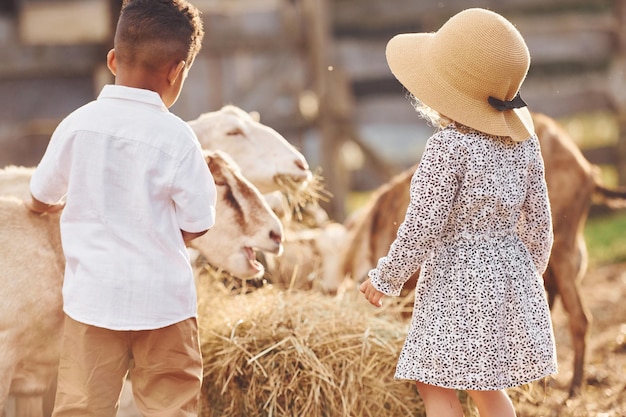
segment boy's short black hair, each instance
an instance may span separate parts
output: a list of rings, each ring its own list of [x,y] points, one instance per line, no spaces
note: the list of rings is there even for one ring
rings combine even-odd
[[[202,40],[204,35],[203,26],[199,11],[186,0],[124,0],[115,35],[114,45],[116,53],[116,58],[120,63],[134,65],[141,65],[149,69],[156,69],[174,62],[185,61],[188,68],[192,63],[201,47]]]

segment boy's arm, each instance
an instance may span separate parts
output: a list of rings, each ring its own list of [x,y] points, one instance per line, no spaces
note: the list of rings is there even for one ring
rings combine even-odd
[[[37,199],[31,194],[31,198],[29,202],[29,200],[25,200],[25,204],[27,208],[36,213],[41,214],[50,213],[54,213],[60,211],[64,208],[65,204],[64,202],[61,202],[53,204],[48,204],[41,201]]]
[[[192,240],[197,238],[205,234],[208,230],[206,230],[199,232],[189,232],[182,230],[181,229],[182,236],[185,243],[186,244],[187,244]]]

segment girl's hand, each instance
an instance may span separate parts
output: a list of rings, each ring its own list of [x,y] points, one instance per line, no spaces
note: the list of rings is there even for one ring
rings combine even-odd
[[[371,283],[369,278],[360,285],[360,292],[364,294],[366,299],[373,305],[376,307],[382,307],[382,298],[384,294],[375,288]]]

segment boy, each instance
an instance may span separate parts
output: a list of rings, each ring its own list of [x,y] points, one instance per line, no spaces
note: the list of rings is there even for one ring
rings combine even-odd
[[[124,379],[129,371],[137,405],[145,416],[196,416],[202,376],[202,364],[196,317],[196,296],[193,276],[185,246],[186,242],[205,233],[214,223],[216,189],[196,138],[186,123],[167,110],[177,99],[193,61],[201,46],[203,31],[198,11],[185,0],[128,0],[123,5],[115,36],[114,47],[107,55],[107,65],[115,77],[115,85],[105,86],[97,99],[70,114],[57,128],[31,181],[31,210],[42,213],[62,210],[61,229],[66,265],[63,289],[65,323],[54,416],[115,416]]]

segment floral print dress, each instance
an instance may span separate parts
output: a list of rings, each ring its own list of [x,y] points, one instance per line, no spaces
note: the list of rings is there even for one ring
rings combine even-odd
[[[535,135],[524,142],[514,142],[510,138],[491,136],[453,123],[433,135],[429,140],[419,166],[412,179],[410,190],[411,197],[406,216],[388,253],[368,274],[374,287],[388,295],[399,295],[404,283],[417,269],[421,268],[416,290],[414,310],[408,334],[398,362],[395,377],[454,389],[497,390],[524,384],[557,372],[555,346],[549,311],[541,276],[546,269],[553,239],[551,218],[539,141]]]

